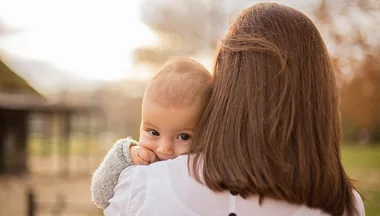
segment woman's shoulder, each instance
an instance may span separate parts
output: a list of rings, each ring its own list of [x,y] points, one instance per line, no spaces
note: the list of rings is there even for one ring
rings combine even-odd
[[[166,174],[169,174],[169,169],[172,171],[184,170],[185,169],[182,169],[187,167],[187,156],[183,155],[173,159],[164,161],[160,161],[153,163],[149,165],[133,165],[126,168],[121,172],[119,179],[122,178],[127,178],[137,180],[141,179],[145,179],[148,175],[150,179],[151,178],[160,177],[160,178],[165,177]]]
[[[161,176],[166,173],[169,174],[169,169],[171,173],[172,172],[176,172],[180,170],[182,171],[187,170],[187,155],[181,155],[173,159],[162,161],[156,162],[146,166],[137,166],[139,167],[138,169],[145,170],[143,171],[150,174],[148,175],[153,175],[158,174]]]
[[[355,201],[354,200],[355,204],[355,207],[357,212],[357,216],[365,216],[365,210],[363,201],[361,196],[358,192],[354,190],[353,192]]]

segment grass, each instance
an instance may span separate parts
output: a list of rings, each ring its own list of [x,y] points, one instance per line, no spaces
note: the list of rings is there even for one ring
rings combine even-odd
[[[364,202],[367,216],[380,216],[380,145],[373,145],[376,147],[361,147],[357,145],[348,144],[343,146],[342,150],[342,154],[344,166],[349,176],[357,182],[355,184],[360,192],[365,198]],[[42,142],[38,139],[31,139],[29,143],[29,152],[33,155],[42,155],[61,154],[66,151],[73,155],[90,155],[99,152],[99,146],[96,139],[71,140],[69,150],[61,148],[58,142],[52,142],[49,148],[49,144]]]
[[[380,216],[380,146],[366,148],[362,147],[347,145],[342,148],[342,152],[343,162],[345,168],[349,176],[355,180],[357,188],[361,193],[364,197],[364,202],[367,216]]]
[[[32,155],[44,156],[57,155],[61,155],[68,154],[78,156],[85,156],[89,155],[98,154],[100,150],[98,141],[96,137],[70,139],[68,146],[63,145],[58,138],[54,139],[46,140],[36,137],[30,137],[28,144],[28,152]]]

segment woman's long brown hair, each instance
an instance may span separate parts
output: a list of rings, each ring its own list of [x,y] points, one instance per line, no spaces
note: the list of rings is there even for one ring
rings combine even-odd
[[[322,38],[314,24],[302,13],[289,7],[273,3],[262,3],[253,6],[243,11],[233,22],[227,35],[221,40],[216,57],[213,88],[209,102],[193,140],[190,152],[195,155],[189,163],[196,179],[215,191],[233,190],[238,191],[241,196],[260,195],[260,201],[268,197],[296,204],[304,204],[313,208],[319,208],[333,215],[342,215],[346,211],[350,216],[355,213],[353,186],[342,165],[340,152],[341,134],[340,117],[338,109],[339,98],[335,78],[327,50]]]

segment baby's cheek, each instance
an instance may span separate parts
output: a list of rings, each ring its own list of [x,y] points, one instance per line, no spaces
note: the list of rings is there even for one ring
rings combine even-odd
[[[155,146],[155,142],[142,136],[140,136],[139,145],[143,147],[151,150],[155,152],[156,148]]]
[[[188,153],[190,148],[190,145],[185,145],[181,144],[183,145],[177,145],[176,152],[177,157],[179,155]]]

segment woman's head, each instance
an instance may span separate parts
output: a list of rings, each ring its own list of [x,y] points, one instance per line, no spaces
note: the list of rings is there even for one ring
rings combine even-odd
[[[319,207],[330,213],[341,214],[346,208],[353,213],[352,186],[342,167],[339,148],[341,139],[341,132],[338,105],[339,99],[334,75],[323,39],[314,25],[303,13],[289,7],[273,3],[262,3],[253,6],[245,10],[234,20],[226,36],[221,40],[216,57],[213,88],[210,102],[199,125],[200,129],[194,139],[191,151],[196,154],[193,167],[197,168],[202,158],[203,169],[202,178],[207,186],[214,190],[238,190],[243,197],[252,194],[284,200],[294,203],[305,204],[311,207]]]

